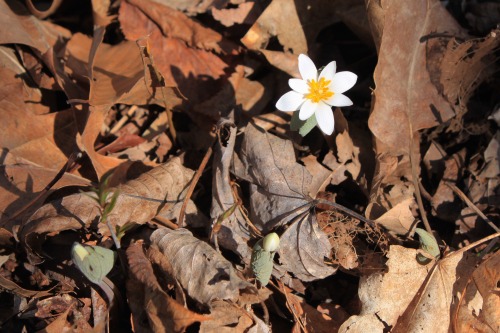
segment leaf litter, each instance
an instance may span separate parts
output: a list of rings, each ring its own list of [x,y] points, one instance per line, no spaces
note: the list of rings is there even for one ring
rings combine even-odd
[[[31,2],[1,1],[0,67],[0,110],[5,114],[1,125],[0,306],[0,328],[6,331],[187,332],[296,332],[469,331],[498,332],[498,294],[499,176],[498,87],[499,32],[494,10],[478,14],[482,4],[455,7],[436,0],[400,1],[265,1],[104,1],[94,0],[70,10],[66,1],[55,1],[44,10]],[[315,128],[304,138],[290,130],[290,112],[277,112],[273,105],[288,88],[287,79],[299,76],[297,56],[302,52],[322,66],[335,59],[338,68],[356,72],[359,81],[349,94],[355,106],[334,110],[335,132],[327,137]],[[107,276],[91,283],[70,260],[74,242],[116,251],[118,259]],[[252,247],[271,231],[280,236],[269,283],[263,287],[251,272]],[[88,196],[92,187],[104,186],[105,180],[110,182],[106,195],[97,201]],[[107,204],[107,223],[99,223]],[[93,259],[91,265],[105,265]]]

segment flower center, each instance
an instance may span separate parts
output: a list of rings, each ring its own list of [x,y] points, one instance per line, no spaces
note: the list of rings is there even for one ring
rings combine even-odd
[[[319,81],[313,80],[308,80],[309,92],[305,96],[305,98],[310,100],[315,103],[329,98],[335,94],[329,89],[330,80],[326,80],[321,77]]]

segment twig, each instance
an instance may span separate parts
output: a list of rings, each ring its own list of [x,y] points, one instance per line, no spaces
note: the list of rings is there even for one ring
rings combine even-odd
[[[129,110],[127,112],[113,127],[109,132],[109,134],[114,134],[119,131],[128,120],[130,120],[133,115],[137,109],[138,107],[134,105],[135,106],[131,106]]]
[[[445,182],[445,186],[446,185],[454,191],[467,205],[470,208],[478,215],[491,227],[498,233],[500,230],[479,208],[475,205],[470,200],[460,189],[453,184],[452,184]]]
[[[182,205],[177,223],[180,227],[184,227],[184,220],[185,212],[188,203],[200,178],[212,154],[213,150],[213,144],[208,149],[199,167],[192,180],[188,189]]]

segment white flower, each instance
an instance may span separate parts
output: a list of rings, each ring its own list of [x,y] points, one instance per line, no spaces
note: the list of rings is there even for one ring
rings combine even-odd
[[[336,73],[336,62],[332,61],[323,69],[319,75],[316,67],[310,58],[304,54],[300,54],[298,59],[299,67],[299,71],[302,79],[289,79],[289,85],[292,90],[281,97],[276,104],[276,108],[282,111],[295,111],[300,110],[299,117],[302,121],[310,118],[314,113],[319,127],[326,135],[332,135],[334,128],[334,119],[331,107],[334,106],[339,107],[353,105],[352,101],[346,96],[343,93],[353,87],[357,79],[357,75],[351,72],[346,71]]]

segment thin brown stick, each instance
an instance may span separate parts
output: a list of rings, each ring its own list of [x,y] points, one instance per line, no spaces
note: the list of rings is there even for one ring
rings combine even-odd
[[[156,222],[162,225],[172,229],[175,230],[179,228],[179,226],[170,220],[166,218],[160,216],[156,216],[152,219]]]
[[[500,230],[479,208],[457,187],[453,184],[449,183],[445,183],[445,185],[446,185],[454,191],[454,193],[458,195],[467,205],[470,208],[478,215],[491,227],[498,233]]]
[[[185,212],[188,203],[200,178],[212,154],[213,150],[213,144],[208,149],[199,167],[192,180],[188,189],[182,205],[177,223],[180,227],[184,227],[184,222]]]

